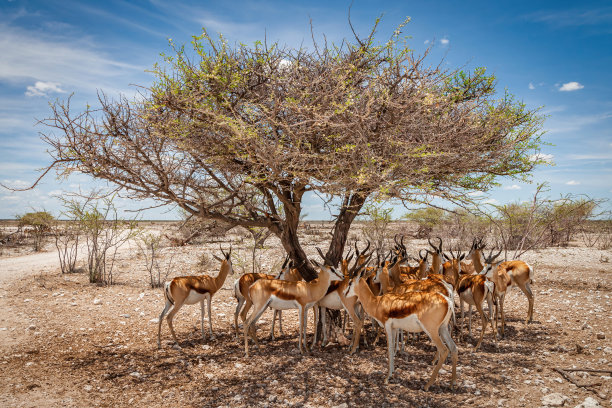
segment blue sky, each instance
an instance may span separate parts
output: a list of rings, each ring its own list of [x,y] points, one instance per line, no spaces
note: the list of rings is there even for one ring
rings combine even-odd
[[[333,42],[352,35],[346,19],[350,1],[275,2],[271,1],[131,1],[0,1],[0,182],[17,187],[31,183],[50,160],[39,134],[46,130],[35,122],[49,115],[48,101],[67,98],[73,92],[72,109],[79,112],[88,102],[95,105],[97,91],[102,90],[110,96],[136,93],[135,84],[149,86],[153,78],[147,72],[168,48],[169,37],[179,44],[186,43],[205,26],[209,31],[222,33],[232,41],[250,43],[264,38],[294,47],[311,44],[310,18],[317,36],[324,34]],[[507,89],[530,107],[542,107],[547,116],[545,141],[554,144],[541,151],[556,165],[539,167],[534,173],[532,185],[501,179],[502,185],[481,198],[501,203],[531,198],[537,182],[549,182],[551,198],[566,194],[587,194],[596,198],[612,198],[612,9],[610,2],[516,1],[370,1],[354,0],[351,19],[358,32],[365,34],[379,15],[384,14],[379,30],[380,39],[385,39],[406,16],[412,17],[403,32],[412,36],[411,45],[417,52],[433,44],[431,64],[444,57],[449,67],[485,67],[497,76],[499,90]],[[0,188],[0,218],[10,218],[33,209],[46,209],[57,215],[61,209],[55,195],[93,186],[91,179],[82,175],[59,181],[50,173],[34,191],[12,192]],[[328,218],[328,214],[315,199],[309,199],[304,208],[312,219]],[[144,213],[144,218],[175,218],[177,212],[158,209]],[[118,204],[126,208],[135,208],[135,203],[120,199]]]

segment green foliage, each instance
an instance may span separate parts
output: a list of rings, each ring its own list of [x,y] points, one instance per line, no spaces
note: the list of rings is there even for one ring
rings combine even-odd
[[[28,227],[32,228],[34,235],[34,250],[38,251],[41,249],[44,236],[51,228],[55,219],[52,214],[46,211],[38,211],[34,212],[30,212],[16,217],[18,221],[19,228]]]

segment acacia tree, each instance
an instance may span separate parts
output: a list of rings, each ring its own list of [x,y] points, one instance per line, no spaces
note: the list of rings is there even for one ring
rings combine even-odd
[[[402,24],[386,42],[375,40],[376,23],[367,38],[358,36],[335,45],[313,43],[313,47],[296,49],[262,43],[229,45],[222,37],[214,38],[205,32],[193,38],[191,51],[174,45],[172,54],[164,56],[164,63],[153,68],[157,80],[136,100],[110,100],[102,94],[99,98],[100,107],[73,114],[69,101],[52,105],[52,116],[43,123],[60,132],[45,134],[54,161],[46,171],[54,167],[62,174],[78,172],[107,180],[137,199],[153,197],[163,203],[174,203],[193,216],[218,220],[247,227],[264,227],[279,237],[285,249],[307,280],[316,276],[302,248],[297,234],[304,196],[310,191],[338,200],[339,207],[326,256],[331,263],[340,261],[351,224],[367,199],[384,200],[390,199],[409,200],[435,196],[461,201],[471,189],[486,190],[494,184],[496,176],[524,176],[537,164],[528,158],[538,147],[542,118],[509,95],[495,96],[495,79],[482,68],[469,72],[425,64],[427,55],[414,55],[401,34]]]

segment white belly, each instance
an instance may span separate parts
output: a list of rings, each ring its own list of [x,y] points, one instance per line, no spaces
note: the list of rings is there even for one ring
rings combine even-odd
[[[343,309],[343,306],[340,297],[336,291],[333,292],[327,295],[322,299],[319,301],[319,305],[326,308],[334,310],[339,310]]]
[[[190,290],[189,294],[186,299],[185,298],[184,304],[188,304],[188,305],[197,303],[209,297],[210,295],[209,293],[201,294],[196,291],[192,290]]]
[[[418,319],[417,315],[411,315],[401,319],[391,319],[391,327],[395,329],[400,329],[404,330],[408,332],[417,333],[424,331]]]
[[[471,305],[475,306],[475,303],[472,291],[469,287],[468,289],[460,294],[460,298],[464,301]]]
[[[269,304],[270,307],[277,310],[296,309],[300,307],[299,303],[295,300],[285,300],[272,295],[271,297],[271,301]]]

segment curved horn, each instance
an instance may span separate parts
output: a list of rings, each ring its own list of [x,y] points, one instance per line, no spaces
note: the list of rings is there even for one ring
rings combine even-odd
[[[405,237],[404,236],[403,234],[401,237],[401,241],[400,243],[403,250],[406,251],[406,248],[403,242]]]
[[[220,250],[225,258],[227,258],[227,256],[225,252],[223,250],[221,244],[220,245]]]
[[[285,269],[286,266],[289,261],[290,257],[289,259],[289,255],[287,255],[285,259],[283,264],[282,265],[281,269]]]
[[[316,248],[318,252],[322,259],[326,262],[328,261],[325,255],[324,255],[319,247]]]
[[[357,242],[356,240],[354,244],[355,248],[356,256],[359,257],[360,253],[358,249]]]
[[[491,249],[490,253],[489,251],[489,256],[485,258],[485,262],[488,263],[493,263],[494,260],[501,254],[502,250],[501,248],[500,248],[497,254],[493,255],[493,253],[494,249]]]
[[[362,254],[366,254],[371,245],[371,243],[368,239],[367,241],[368,245],[367,246],[362,253]]]
[[[426,259],[428,254],[427,250],[421,249],[419,252],[419,256],[421,260]],[[422,251],[426,251],[425,256],[421,255]]]

